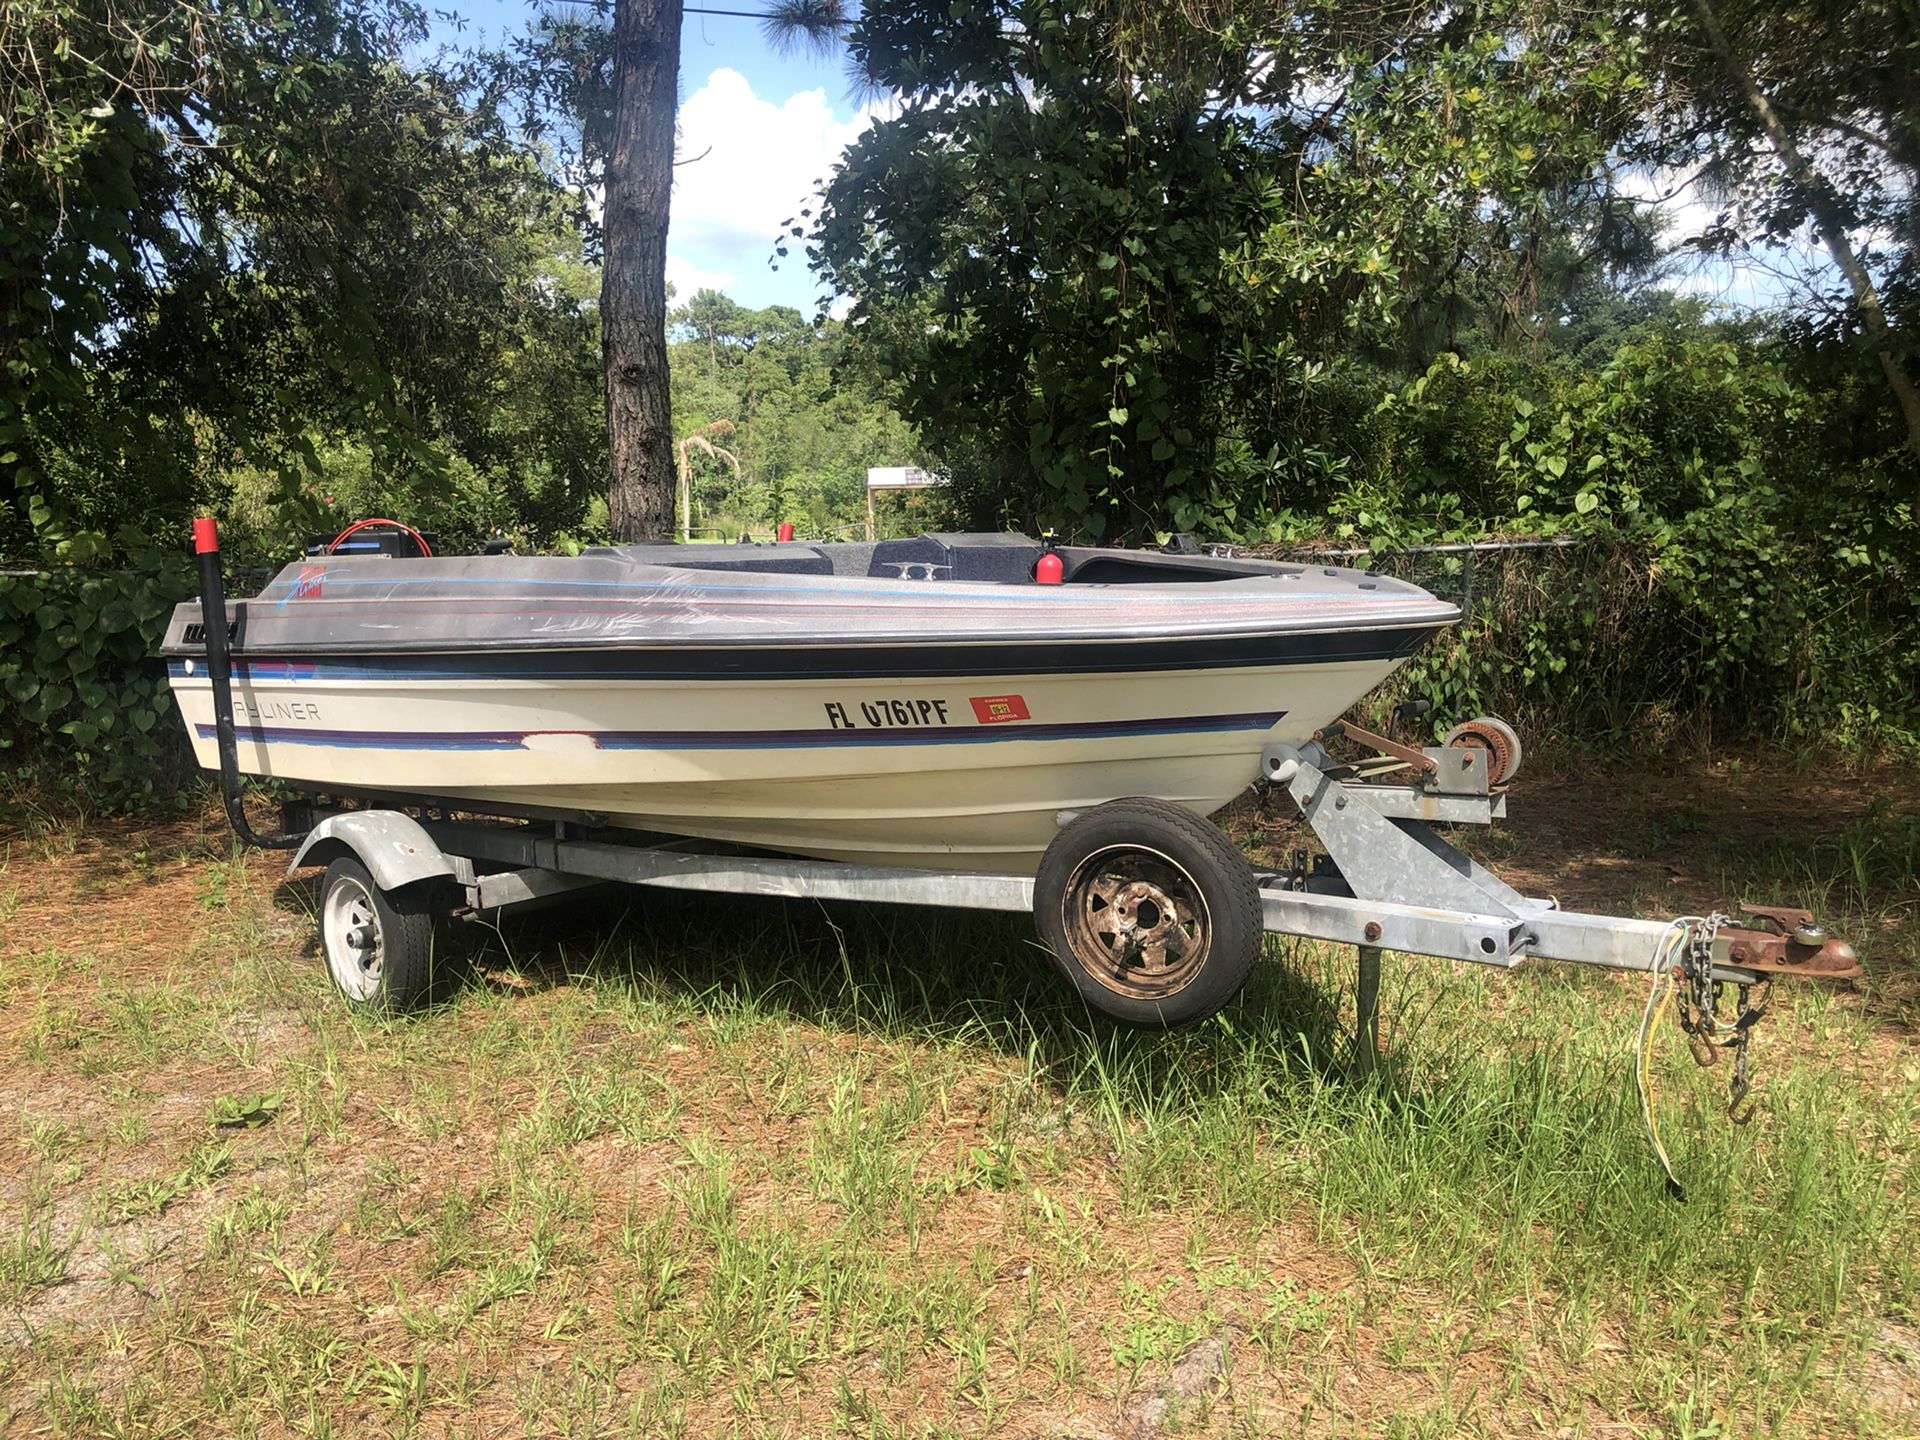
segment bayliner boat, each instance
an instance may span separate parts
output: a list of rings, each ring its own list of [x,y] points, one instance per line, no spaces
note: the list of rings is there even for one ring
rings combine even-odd
[[[317,791],[440,803],[480,813],[596,818],[610,826],[733,842],[796,856],[1030,874],[1063,820],[1115,797],[1155,796],[1208,816],[1249,785],[1270,742],[1302,743],[1387,677],[1459,612],[1411,584],[1346,569],[1169,553],[1051,546],[1019,535],[933,534],[881,543],[615,547],[553,557],[349,553],[349,545],[287,566],[257,596],[228,604],[240,770]],[[163,640],[171,682],[201,764],[218,767],[217,732],[200,609],[181,604]]]

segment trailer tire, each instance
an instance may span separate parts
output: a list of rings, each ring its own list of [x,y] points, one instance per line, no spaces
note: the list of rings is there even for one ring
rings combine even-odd
[[[380,888],[359,858],[341,855],[328,865],[321,884],[318,914],[321,952],[332,982],[353,1009],[378,1014],[398,1014],[443,995],[459,977],[459,967],[437,892],[442,888],[430,882],[419,882],[388,891]]]
[[[1164,1029],[1194,1023],[1214,1014],[1241,990],[1259,954],[1264,934],[1262,905],[1252,868],[1215,825],[1180,806],[1148,797],[1108,802],[1075,818],[1056,835],[1042,859],[1035,881],[1035,923],[1060,972],[1090,1008],[1123,1023]]]

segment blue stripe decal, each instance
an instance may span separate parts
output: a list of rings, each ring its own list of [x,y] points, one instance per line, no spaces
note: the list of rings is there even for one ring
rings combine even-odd
[[[583,736],[599,750],[739,750],[959,744],[1117,738],[1164,734],[1193,734],[1267,730],[1285,716],[1283,711],[1244,714],[1110,721],[842,730],[429,732],[354,731],[280,726],[238,725],[238,737],[256,742],[343,748],[453,751],[494,751],[527,749],[526,740],[544,735]],[[216,726],[200,722],[195,728],[200,739],[216,739]]]

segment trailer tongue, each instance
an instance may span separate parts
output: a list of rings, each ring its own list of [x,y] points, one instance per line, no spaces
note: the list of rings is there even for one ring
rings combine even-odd
[[[1698,1065],[1711,1066],[1731,1052],[1728,1115],[1737,1125],[1751,1118],[1750,1044],[1776,976],[1844,980],[1861,972],[1853,947],[1828,935],[1805,909],[1744,905],[1740,925],[1719,912],[1661,922],[1560,911],[1553,902],[1525,897],[1431,831],[1431,822],[1488,823],[1505,813],[1504,785],[1518,771],[1520,740],[1505,723],[1485,716],[1455,728],[1442,746],[1413,749],[1339,721],[1306,747],[1273,746],[1262,756],[1266,782],[1289,795],[1328,852],[1311,872],[1301,857],[1287,883],[1296,892],[1331,894],[1369,912],[1359,935],[1361,1017],[1360,1056],[1371,1057],[1380,947],[1391,947],[1511,966],[1528,957],[1651,972],[1652,982],[1637,1041],[1635,1071],[1644,1128],[1673,1195],[1682,1194],[1660,1136],[1647,1066],[1656,1020],[1672,1008]],[[1340,734],[1373,748],[1378,758],[1346,766],[1335,764],[1318,741]],[[1377,778],[1404,769],[1415,778],[1397,783]]]

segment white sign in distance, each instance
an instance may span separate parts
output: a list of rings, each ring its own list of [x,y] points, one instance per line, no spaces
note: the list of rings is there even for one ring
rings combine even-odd
[[[867,487],[870,491],[927,488],[939,484],[938,477],[917,466],[891,466],[887,467],[869,467],[867,471]]]

